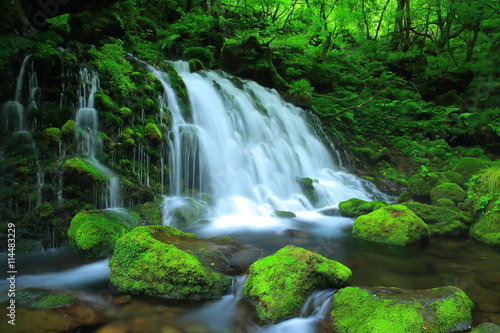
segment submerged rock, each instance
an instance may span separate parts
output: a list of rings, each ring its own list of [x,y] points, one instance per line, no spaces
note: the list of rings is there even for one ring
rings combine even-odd
[[[366,215],[359,216],[353,223],[353,237],[370,241],[404,246],[410,244],[420,241],[424,241],[428,239],[430,234],[427,225],[414,213],[406,207],[402,205],[390,205],[372,212]]]
[[[490,322],[486,322],[481,324],[472,330],[471,333],[500,333],[500,326],[494,324]]]
[[[375,333],[408,333],[429,332],[434,333],[459,332],[469,329],[472,323],[472,317],[471,312],[473,304],[464,292],[456,287],[449,286],[423,290],[405,290],[397,288],[381,287],[349,287],[342,289],[335,294],[332,303],[332,323],[338,333],[362,333],[366,332]]]
[[[469,227],[473,220],[468,216],[447,208],[428,205],[416,202],[408,202],[401,204],[408,208],[424,221],[428,225],[431,235],[450,236],[466,235],[468,233]]]
[[[348,200],[340,202],[339,205],[339,210],[341,215],[347,217],[355,217],[366,214],[383,207],[389,205],[383,201],[371,201],[371,202],[363,200],[357,198],[353,198]]]
[[[227,261],[230,255],[242,247],[233,237],[215,238],[213,242],[209,239],[199,239],[196,235],[183,232],[171,227],[163,226],[144,226],[137,228],[120,238],[117,242],[114,254],[110,261],[110,280],[120,290],[135,294],[155,295],[168,298],[217,298],[222,296],[231,283],[231,278],[218,273],[227,269]]]
[[[312,292],[318,289],[341,287],[347,285],[351,276],[351,270],[339,262],[333,261],[313,252],[297,247],[288,245],[272,255],[261,259],[251,265],[248,277],[244,285],[243,295],[249,301],[254,304],[260,317],[267,320],[278,320],[289,316],[299,309],[303,303]]]

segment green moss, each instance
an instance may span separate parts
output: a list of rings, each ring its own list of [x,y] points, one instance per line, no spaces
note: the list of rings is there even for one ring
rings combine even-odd
[[[442,174],[438,173],[420,173],[412,176],[408,181],[408,190],[414,197],[419,198],[425,198],[429,196],[432,189],[436,186],[446,181],[446,178]]]
[[[288,211],[283,211],[275,210],[273,215],[279,218],[295,218],[296,216],[296,214],[292,212]]]
[[[314,290],[331,287],[342,287],[348,283],[351,275],[350,269],[338,262],[325,258],[318,254],[296,247],[288,245],[272,255],[258,260],[250,266],[248,277],[244,285],[243,296],[256,306],[259,316],[264,319],[275,320],[287,317],[294,313]]]
[[[44,130],[45,140],[48,145],[55,146],[59,144],[61,135],[61,132],[59,128],[47,128]]]
[[[63,167],[68,170],[73,170],[82,175],[87,176],[93,180],[101,182],[105,182],[107,180],[105,176],[101,173],[93,166],[88,162],[82,159],[78,158],[71,158],[63,163]]]
[[[312,205],[316,205],[318,202],[318,197],[315,189],[313,183],[314,183],[313,179],[312,179],[308,177],[296,177],[295,179],[298,184],[302,190],[302,191],[305,196],[310,202]]]
[[[480,217],[478,221],[473,225],[470,231],[472,236],[476,239],[484,243],[495,245],[500,245],[500,204],[497,211],[493,211],[486,215]]]
[[[79,250],[86,255],[93,257],[100,256],[104,256],[112,253],[115,245],[116,239],[137,225],[137,220],[133,219],[126,219],[112,211],[108,210],[93,210],[91,211],[84,211],[75,215],[71,222],[68,231],[68,236],[72,244]]]
[[[119,113],[120,109],[117,103],[102,90],[97,90],[94,96],[96,109],[100,111],[105,111],[113,113]]]
[[[456,172],[464,176],[467,181],[471,176],[488,167],[491,163],[491,161],[479,158],[469,157],[463,157],[458,163],[451,171]]]
[[[390,205],[372,212],[366,215],[359,216],[354,222],[353,227],[353,235],[354,237],[366,240],[404,246],[422,240],[429,239],[429,230],[426,224],[415,214],[406,207],[402,205]]]
[[[443,198],[436,200],[436,206],[441,207],[447,208],[453,210],[458,210],[455,203],[451,200],[446,198]]]
[[[199,59],[190,59],[188,62],[190,70],[190,72],[205,71],[206,71],[206,69],[203,64]]]
[[[402,290],[397,288],[375,287],[362,288],[358,287],[349,287],[342,289],[335,294],[332,304],[332,323],[338,333],[358,333],[373,332],[384,333],[388,332],[395,333],[411,333],[427,332],[436,333],[462,331],[470,327],[472,320],[471,312],[473,305],[464,292],[457,288],[449,286],[427,290]]]
[[[75,136],[76,128],[76,124],[74,120],[70,118],[62,127],[60,133],[64,141],[69,142],[73,140],[74,140]]]
[[[147,123],[145,130],[145,137],[148,138],[149,141],[153,142],[158,143],[161,141],[162,135],[156,124],[152,123]]]
[[[59,308],[69,306],[77,303],[79,298],[69,295],[52,291],[35,289],[26,289],[20,291],[16,293],[16,306],[28,308],[33,309],[48,309]]]
[[[463,235],[467,233],[472,220],[469,216],[444,207],[433,206],[415,202],[408,202],[401,204],[408,208],[423,220],[427,224],[432,235],[456,236]]]
[[[176,240],[187,239],[197,239],[196,235],[184,233],[174,228],[165,226],[149,226],[137,228],[120,238],[117,242],[114,254],[110,262],[110,278],[113,284],[121,290],[131,293],[140,294],[156,295],[169,298],[209,298],[220,297],[230,284],[231,280],[203,266],[195,256],[166,243],[153,238],[152,234],[160,233],[163,239],[170,239],[174,244]]]
[[[370,202],[366,201],[356,198],[350,199],[339,203],[339,211],[342,216],[351,217],[358,217],[356,216],[367,214],[377,209],[387,206],[388,204],[383,201],[374,201]]]
[[[432,202],[437,202],[437,200],[442,199],[449,199],[456,203],[464,201],[466,197],[466,193],[458,184],[452,183],[443,183],[438,185],[431,190],[430,194]]]
[[[147,202],[143,204],[134,207],[134,211],[138,213],[141,218],[142,223],[146,225],[162,225],[162,211],[161,207],[158,203],[154,202]]]

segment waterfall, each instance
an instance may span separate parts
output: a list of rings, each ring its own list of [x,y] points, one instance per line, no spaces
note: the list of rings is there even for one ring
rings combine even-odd
[[[276,210],[292,211],[299,215],[317,209],[335,206],[341,201],[354,197],[366,200],[372,200],[378,192],[374,185],[341,169],[336,154],[332,154],[307,122],[307,115],[303,110],[283,101],[275,90],[266,89],[254,82],[244,81],[234,84],[235,79],[223,73],[214,71],[191,73],[186,62],[174,62],[174,66],[187,87],[192,115],[188,120],[180,106],[168,75],[157,70],[151,71],[161,81],[165,89],[163,100],[173,116],[170,136],[170,198],[186,195],[194,190],[208,195],[213,203],[211,211],[212,228],[222,228],[248,226],[269,226],[276,223],[272,213]],[[311,177],[314,181],[313,186],[318,198],[318,202],[310,202],[296,181],[296,177]]]
[[[11,136],[5,138],[3,145],[7,144],[13,147],[19,146],[25,143],[29,143],[32,148],[37,168],[36,180],[37,196],[37,203],[39,206],[42,202],[42,189],[44,185],[44,171],[38,155],[38,150],[30,132],[28,126],[28,115],[33,111],[38,109],[37,100],[40,89],[38,85],[38,79],[31,60],[31,54],[24,58],[16,80],[16,87],[14,95],[14,100],[8,101],[4,104],[1,110],[1,125],[3,128],[1,132]],[[0,155],[3,155],[3,150]]]
[[[77,153],[81,156],[104,176],[108,181],[104,192],[100,197],[104,199],[99,200],[98,206],[109,209],[114,208],[118,208],[121,206],[120,185],[119,178],[114,172],[99,161],[99,158],[102,153],[102,142],[99,131],[99,122],[98,113],[94,106],[94,96],[99,87],[99,81],[96,72],[86,67],[82,67],[80,74],[82,82],[78,91],[79,97],[79,102],[78,109],[75,116],[76,130]]]

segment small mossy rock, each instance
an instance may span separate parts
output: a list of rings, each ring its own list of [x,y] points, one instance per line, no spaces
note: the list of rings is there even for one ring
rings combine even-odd
[[[428,226],[413,212],[403,205],[398,204],[384,207],[365,215],[360,216],[354,221],[352,234],[356,238],[377,242],[385,243],[403,246],[422,241],[426,241],[430,235]]]
[[[340,202],[339,205],[339,211],[342,216],[349,217],[355,217],[367,214],[373,211],[384,207],[388,205],[385,201],[365,201],[357,198],[353,198],[348,200]]]
[[[75,137],[76,128],[76,124],[74,120],[70,118],[61,128],[60,135],[61,133],[61,138],[67,143],[71,142]]]
[[[137,226],[139,220],[134,216],[125,216],[114,211],[110,210],[92,210],[90,211],[82,211],[75,215],[70,224],[68,231],[68,236],[70,241],[79,251],[88,256],[93,257],[99,257],[108,255],[113,252],[116,240],[122,235]]]
[[[115,251],[110,261],[110,281],[120,290],[134,294],[142,294],[159,296],[169,298],[217,298],[222,296],[231,283],[231,279],[212,270],[212,257],[207,260],[204,266],[192,252],[198,251],[201,258],[205,250],[199,242],[196,235],[183,232],[174,228],[166,226],[141,226],[126,234],[117,241]],[[204,241],[204,244],[209,244],[209,241]]]
[[[200,220],[203,212],[203,208],[200,203],[190,198],[183,198],[181,202],[176,203],[172,209],[168,209],[166,213],[167,218],[170,219],[170,224],[177,227],[186,226],[190,225]]]
[[[80,301],[78,298],[70,295],[58,292],[41,289],[25,289],[16,293],[16,306],[21,307],[32,309],[50,309],[64,307],[72,305]]]
[[[288,211],[283,211],[275,210],[274,212],[274,216],[278,218],[295,218],[296,216],[296,214],[292,212]]]
[[[500,168],[494,167],[485,170],[474,176],[471,181],[468,191],[468,200],[466,202],[475,214],[486,214],[490,211],[498,209],[498,203],[500,200]]]
[[[472,323],[472,317],[471,312],[473,304],[464,292],[457,287],[447,286],[425,290],[407,290],[385,287],[349,287],[341,289],[334,295],[332,303],[332,323],[338,333],[427,333],[438,333],[459,332],[469,329]]]
[[[428,205],[416,202],[408,202],[401,204],[408,208],[424,221],[428,225],[431,235],[450,236],[455,236],[466,235],[473,220],[468,216],[450,209],[443,207]]]
[[[431,190],[430,194],[432,202],[436,202],[440,199],[449,199],[456,203],[464,201],[466,197],[466,193],[458,184],[452,183],[443,183],[438,185]]]
[[[162,208],[158,203],[154,202],[146,202],[141,205],[135,206],[134,210],[141,217],[142,224],[147,225],[162,225]]]
[[[250,266],[248,277],[244,285],[243,294],[246,299],[256,306],[257,312],[262,319],[274,321],[291,316],[295,311],[299,310],[302,304],[314,290],[327,288],[342,287],[348,284],[351,276],[351,270],[340,263],[326,258],[318,254],[292,245],[288,245],[270,256],[258,260]]]
[[[83,159],[77,158],[71,158],[63,163],[65,177],[79,184],[88,184],[89,181],[106,182],[107,180],[105,176],[96,168],[91,164]]]
[[[296,177],[296,181],[302,190],[302,191],[305,196],[310,202],[312,205],[316,205],[318,202],[318,196],[313,184],[314,180],[308,177]]]
[[[445,177],[440,173],[434,173],[417,174],[410,177],[408,181],[408,189],[411,195],[415,198],[426,200],[430,195],[431,190],[436,186],[446,181],[446,177]]]
[[[464,176],[459,173],[450,171],[441,172],[443,173],[441,174],[446,178],[447,182],[452,183],[458,184],[459,186],[464,187],[465,183],[465,179]]]
[[[473,237],[479,241],[488,244],[500,246],[500,211],[493,211],[486,215],[481,216],[477,222],[471,227],[470,232]]]
[[[479,158],[471,157],[463,157],[451,171],[456,172],[462,175],[467,180],[473,175],[478,173],[482,170],[490,166],[491,162],[487,160]]]
[[[151,142],[156,144],[161,142],[162,135],[156,124],[152,123],[147,123],[145,130],[145,137]]]
[[[60,142],[61,134],[61,132],[59,128],[47,128],[44,130],[45,138],[45,142],[50,146],[57,147]]]
[[[457,211],[459,210],[455,203],[451,200],[446,198],[437,199],[435,205],[439,207],[442,207]]]
[[[472,330],[470,333],[500,333],[500,326],[494,324],[490,322],[486,322],[481,324]]]

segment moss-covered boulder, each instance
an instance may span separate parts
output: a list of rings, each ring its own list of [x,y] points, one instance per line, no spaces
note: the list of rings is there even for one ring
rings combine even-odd
[[[109,255],[113,252],[116,241],[118,238],[138,225],[139,220],[137,215],[131,215],[125,212],[121,213],[113,210],[92,210],[90,211],[82,211],[75,215],[71,222],[68,231],[68,236],[70,241],[79,251],[88,256],[96,257]]]
[[[272,255],[258,260],[250,266],[248,277],[244,285],[243,295],[249,301],[256,306],[257,312],[262,319],[274,321],[290,316],[301,307],[303,303],[314,290],[326,288],[341,287],[348,284],[351,274],[350,269],[338,262],[326,258],[313,252],[289,245]]]
[[[446,181],[446,178],[440,173],[421,173],[411,176],[408,181],[408,189],[410,193],[413,197],[421,200],[425,200],[429,198],[431,190],[436,186]]]
[[[378,287],[349,287],[342,289],[335,294],[332,303],[332,323],[338,333],[410,333],[426,332],[431,333],[461,332],[470,329],[472,322],[471,312],[473,304],[464,292],[456,287],[448,286],[426,290],[404,290],[396,288]]]
[[[443,183],[438,185],[431,190],[430,194],[432,202],[436,203],[440,199],[449,199],[456,203],[464,201],[466,197],[466,193],[458,184],[452,183]]]
[[[316,205],[318,202],[318,196],[313,184],[314,180],[308,177],[296,177],[296,181],[302,190],[302,191],[304,195],[309,201],[312,205]]]
[[[481,324],[472,330],[471,333],[500,333],[500,326],[494,324],[490,322],[486,322]]]
[[[89,181],[102,182],[106,182],[107,179],[105,175],[103,174],[89,162],[83,159],[77,158],[71,158],[63,163],[65,177],[72,181],[70,183],[84,184],[88,184]]]
[[[357,198],[353,198],[348,200],[340,202],[339,205],[339,211],[342,216],[349,217],[355,217],[367,214],[373,211],[384,207],[389,205],[383,201],[365,201]]]
[[[481,216],[477,222],[471,227],[470,232],[473,237],[479,241],[489,244],[500,246],[500,211],[493,211],[486,215]],[[500,208],[500,204],[498,207]]]
[[[472,218],[462,213],[443,207],[428,205],[416,202],[408,202],[401,204],[408,208],[424,221],[428,225],[431,235],[450,236],[466,235],[472,222]]]
[[[143,226],[135,228],[132,232],[126,234],[117,241],[115,251],[110,261],[110,281],[120,290],[135,294],[155,295],[168,298],[217,298],[222,296],[231,283],[231,279],[213,270],[227,265],[227,258],[239,248],[232,238],[226,240],[212,241],[208,239],[199,239],[196,235],[183,232],[171,227],[163,226]],[[222,246],[220,242],[227,244]]]
[[[391,205],[376,210],[368,214],[357,217],[353,225],[353,229],[352,233],[355,238],[371,241],[404,246],[421,241],[427,240],[430,234],[427,225],[413,212],[403,205]]]
[[[456,172],[464,176],[465,180],[467,180],[473,175],[478,173],[482,170],[489,167],[491,165],[491,161],[479,158],[471,157],[463,157],[451,171]]]

